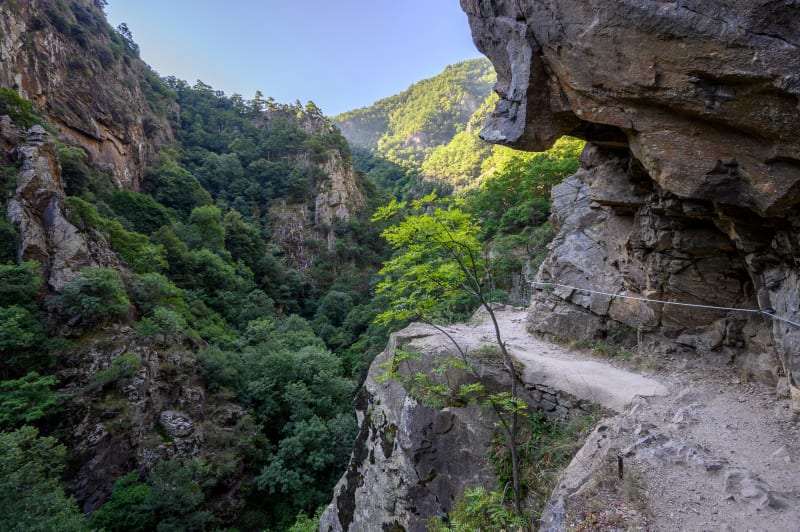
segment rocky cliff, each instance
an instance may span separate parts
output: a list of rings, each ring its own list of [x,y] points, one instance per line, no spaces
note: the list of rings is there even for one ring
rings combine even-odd
[[[50,336],[41,349],[42,373],[58,377],[59,393],[65,393],[60,418],[42,429],[56,433],[69,450],[68,490],[85,513],[96,511],[106,500],[116,480],[135,470],[142,481],[163,462],[202,468],[202,494],[197,483],[181,485],[196,492],[215,526],[230,525],[240,516],[254,476],[269,455],[262,430],[230,391],[221,392],[201,369],[198,354],[214,340],[195,331],[201,327],[183,299],[184,293],[162,275],[157,276],[172,291],[177,330],[152,335],[139,329],[148,312],[134,296],[145,293],[138,270],[113,243],[108,227],[146,247],[153,229],[179,226],[178,219],[212,198],[190,171],[179,166],[177,151],[200,141],[182,138],[177,94],[138,58],[136,45],[125,31],[115,32],[105,21],[102,1],[76,0],[65,2],[24,0],[0,3],[0,230],[12,240],[6,260],[39,262],[46,282],[37,301],[42,316],[37,333]],[[282,245],[286,256],[270,273],[277,279],[284,266],[301,266],[332,250],[342,227],[365,203],[343,138],[321,114],[283,105],[268,110],[254,105],[223,116],[241,143],[252,145],[253,159],[267,158],[280,170],[256,177],[254,169],[238,167],[237,193],[228,199],[260,221],[265,212],[263,232],[233,216],[254,265],[264,258],[265,244]],[[111,324],[81,329],[75,321],[46,313],[50,298],[88,266],[116,269],[133,303]],[[155,189],[177,175],[183,185],[158,197],[202,195],[182,213],[170,211],[145,194],[121,194],[123,207],[135,212],[144,202],[162,215],[154,227],[143,230],[124,220],[125,228],[107,204],[114,194],[139,190],[143,179]],[[254,318],[272,316],[272,300],[254,285],[252,270],[222,266],[233,285],[247,278],[231,307],[250,296],[260,299],[253,313],[229,318],[231,326],[241,327]],[[144,271],[168,274],[161,251],[147,258]],[[214,123],[207,139],[225,155],[228,142]],[[13,378],[5,364],[10,351],[5,342],[1,349],[3,379]],[[87,224],[77,212],[83,203],[96,220]],[[233,106],[221,93],[212,93],[220,109]],[[233,262],[229,252],[223,248],[213,260]],[[294,196],[282,186],[297,174]],[[208,108],[191,115],[212,122]],[[267,146],[267,130],[282,142]],[[203,291],[213,289],[215,281],[201,281]],[[157,178],[167,161],[166,179]],[[229,325],[216,313],[217,324]],[[225,232],[221,219],[216,228]]]
[[[93,165],[112,175],[119,186],[137,190],[147,163],[162,145],[173,138],[169,116],[177,116],[177,108],[163,91],[156,74],[139,58],[136,44],[116,32],[106,23],[101,7],[105,3],[94,0],[77,0],[69,3],[44,0],[20,0],[0,4],[0,86],[11,89],[32,103],[58,130],[62,141],[80,146],[86,151]]]
[[[770,383],[787,376],[796,395],[800,384],[800,327],[782,320],[800,321],[800,271],[796,259],[800,245],[800,142],[796,133],[800,130],[800,4],[793,1],[591,1],[556,0],[498,1],[460,0],[470,22],[475,43],[496,65],[500,101],[483,134],[484,139],[527,150],[543,150],[563,134],[588,140],[579,173],[554,190],[554,221],[559,232],[538,280],[568,286],[537,294],[531,310],[531,326],[545,334],[648,346],[650,354],[685,350],[735,361],[748,373]],[[585,292],[579,289],[699,305],[764,310],[750,313],[659,304]]]
[[[301,271],[307,270],[311,265],[316,250],[309,249],[307,241],[322,238],[326,243],[328,253],[335,250],[337,224],[345,223],[366,205],[366,200],[358,185],[354,169],[348,154],[336,149],[329,149],[319,156],[311,156],[305,152],[293,158],[293,165],[314,176],[309,187],[309,198],[303,202],[280,200],[274,203],[269,210],[272,221],[272,239],[284,252],[287,262]],[[337,134],[328,120],[322,117],[307,114],[299,119],[306,134],[319,136]]]
[[[469,323],[446,327],[447,336],[429,325],[414,324],[392,335],[386,350],[374,361],[356,401],[360,429],[347,471],[335,488],[333,501],[323,514],[319,529],[324,532],[389,530],[394,531],[426,531],[431,518],[448,516],[467,488],[498,489],[495,469],[489,454],[496,450],[497,418],[490,408],[454,400],[442,406],[423,401],[408,379],[387,379],[384,374],[392,364],[400,364],[399,370],[406,378],[418,372],[437,376],[435,381],[454,391],[463,384],[479,382],[491,393],[509,389],[510,381],[497,352],[493,350],[494,328],[485,311],[479,309]],[[553,420],[562,422],[596,409],[608,412],[620,411],[636,397],[662,396],[668,392],[659,382],[579,356],[565,347],[555,345],[529,335],[526,330],[525,308],[497,307],[495,312],[508,348],[518,368],[521,382],[520,395],[532,412],[540,411]],[[466,352],[475,373],[450,368],[441,372],[442,358],[455,353],[454,340]],[[418,352],[419,357],[396,363],[398,350]]]

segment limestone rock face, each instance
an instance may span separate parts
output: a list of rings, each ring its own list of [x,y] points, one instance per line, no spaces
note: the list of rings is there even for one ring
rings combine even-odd
[[[800,3],[792,1],[690,1],[460,0],[471,24],[475,43],[493,62],[498,74],[499,104],[482,135],[488,140],[527,150],[544,150],[559,136],[569,134],[589,141],[578,174],[554,190],[554,221],[560,232],[540,273],[540,280],[610,293],[714,306],[774,310],[776,316],[800,323],[797,253],[800,248],[800,136]],[[531,321],[537,330],[555,335],[642,343],[667,350],[686,350],[735,359],[745,370],[768,382],[788,373],[794,391],[800,382],[800,327],[764,315],[655,304],[561,288],[536,296]]]
[[[8,201],[8,217],[20,230],[20,260],[38,260],[51,288],[56,289],[74,277],[77,271],[87,266],[109,266],[117,263],[114,255],[103,243],[89,242],[81,232],[65,218],[65,196],[52,137],[40,126],[34,126],[26,134],[15,129],[7,119],[0,122],[0,136],[4,144],[16,145],[12,150],[12,156],[21,167],[14,196]]]
[[[391,530],[425,531],[428,518],[450,511],[455,500],[465,488],[478,486],[493,487],[496,481],[487,453],[493,432],[491,416],[487,410],[474,405],[465,407],[435,410],[417,402],[400,383],[391,380],[380,383],[378,377],[385,371],[381,364],[391,361],[396,349],[417,338],[430,336],[436,332],[418,323],[392,335],[388,348],[372,364],[366,380],[356,400],[357,415],[360,429],[348,469],[334,489],[334,500],[324,513],[320,525],[321,532]],[[426,353],[419,366],[412,371],[429,371],[433,353]]]
[[[0,4],[0,87],[10,88],[29,101],[58,128],[65,143],[82,147],[87,153],[92,165],[112,175],[119,187],[137,190],[146,164],[163,143],[173,138],[168,115],[176,116],[177,112],[149,83],[156,75],[132,52],[124,52],[124,45],[107,24],[98,2],[91,0],[78,0],[69,3],[44,0],[21,0]],[[162,111],[154,112],[153,103],[165,106]]]
[[[337,225],[345,223],[366,205],[366,200],[358,185],[353,165],[341,150],[329,147],[321,156],[312,156],[308,153],[300,153],[294,157],[293,164],[308,171],[316,177],[309,183],[310,193],[306,201],[301,201],[288,195],[284,198],[273,202],[269,209],[272,241],[282,249],[287,263],[300,271],[304,271],[310,267],[314,254],[319,250],[309,249],[309,240],[325,240],[329,252],[333,252],[337,237]],[[307,115],[301,119],[300,125],[308,135],[333,134],[333,127],[323,116]]]

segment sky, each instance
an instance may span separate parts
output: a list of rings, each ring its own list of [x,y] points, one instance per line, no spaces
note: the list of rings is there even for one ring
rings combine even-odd
[[[369,105],[380,99],[401,92],[414,82],[436,75],[449,65],[480,56],[472,41],[466,16],[461,10],[457,0],[109,0],[106,10],[109,22],[115,27],[125,21],[141,51],[141,57],[162,76],[173,75],[192,84],[199,80],[229,95],[237,93],[250,100],[257,90],[281,103],[313,101],[328,116]]]

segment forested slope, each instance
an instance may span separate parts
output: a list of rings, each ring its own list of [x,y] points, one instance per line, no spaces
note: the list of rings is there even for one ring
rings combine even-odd
[[[76,0],[62,3],[16,2],[2,4],[2,45],[9,55],[0,68],[0,118],[2,234],[0,357],[2,364],[0,447],[8,471],[25,471],[25,475],[3,475],[2,500],[16,511],[2,511],[2,527],[129,530],[216,528],[233,525],[249,530],[288,526],[300,510],[310,512],[325,502],[346,458],[356,425],[350,402],[365,361],[353,342],[371,321],[369,278],[380,262],[383,246],[368,221],[372,188],[354,174],[347,142],[312,103],[283,105],[257,94],[253,99],[225,95],[204,84],[158,77],[140,59],[129,29],[108,27],[99,2]]]
[[[548,188],[575,169],[579,144],[569,140],[549,154],[518,156],[502,149],[472,148],[493,75],[481,59],[448,68],[441,81],[422,81],[404,94],[386,99],[383,111],[353,112],[371,125],[370,142],[396,159],[350,148],[341,133],[312,102],[284,104],[256,92],[252,99],[222,93],[204,83],[159,76],[140,60],[130,28],[109,28],[100,1],[76,0],[54,3],[32,0],[0,4],[0,44],[7,58],[0,65],[0,291],[0,451],[4,466],[0,528],[58,528],[66,530],[286,529],[300,513],[303,522],[330,499],[332,486],[344,469],[357,428],[351,402],[370,361],[386,344],[388,328],[373,321],[387,303],[375,290],[377,269],[391,255],[380,235],[387,223],[370,220],[375,208],[399,196],[413,198],[436,187],[444,197],[454,188],[472,188],[464,207],[480,216],[485,244],[508,258],[495,275],[499,297],[526,297],[519,279],[547,242]],[[472,312],[473,301],[465,301],[452,318]],[[402,110],[386,110],[400,100],[408,105]]]

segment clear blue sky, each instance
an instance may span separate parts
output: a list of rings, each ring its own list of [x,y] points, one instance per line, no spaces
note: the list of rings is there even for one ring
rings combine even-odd
[[[450,64],[480,56],[472,41],[466,17],[456,0],[109,0],[107,10],[109,22],[114,26],[126,22],[141,50],[141,57],[163,76],[173,75],[192,84],[199,79],[230,96],[235,92],[250,100],[257,89],[283,103],[313,100],[328,116],[367,105],[403,90],[415,82],[437,74]]]

